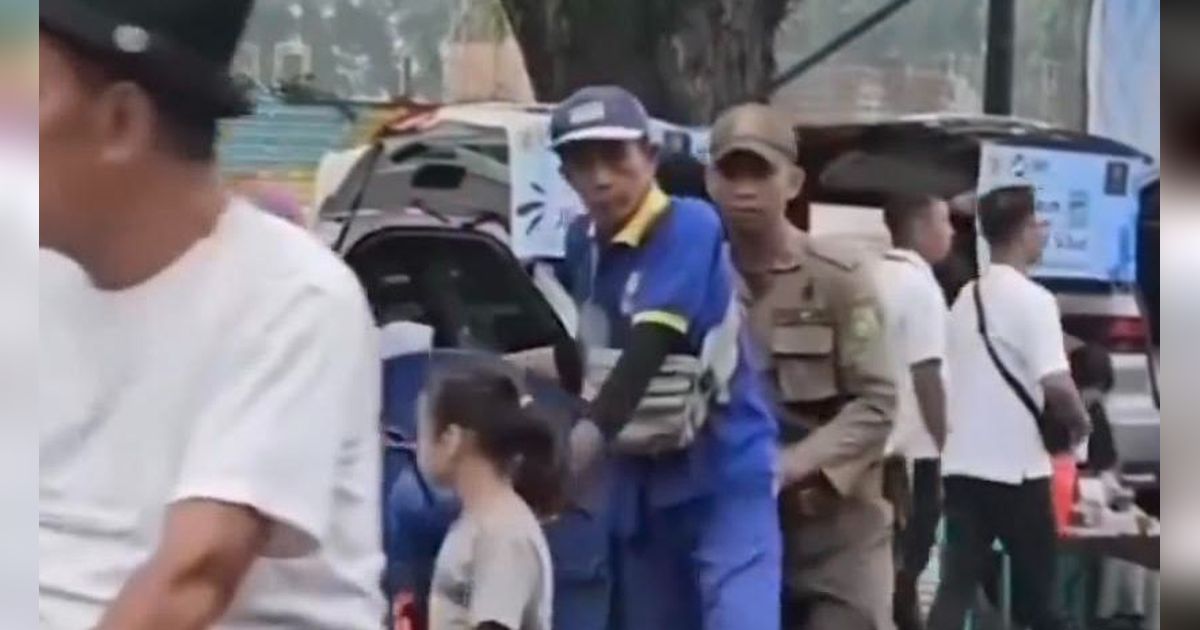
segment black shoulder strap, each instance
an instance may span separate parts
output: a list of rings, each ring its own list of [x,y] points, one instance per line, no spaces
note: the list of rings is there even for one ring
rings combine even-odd
[[[1041,410],[1023,386],[1002,362],[988,335],[986,317],[981,296],[980,279],[976,279],[973,288],[973,295],[977,313],[978,330],[982,337],[989,356],[999,372],[1002,378],[1030,413],[1041,429],[1044,423],[1044,417]]]

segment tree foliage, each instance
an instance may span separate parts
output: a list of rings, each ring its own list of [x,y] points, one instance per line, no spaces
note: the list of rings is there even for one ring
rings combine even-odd
[[[652,114],[682,123],[708,123],[721,109],[738,102],[764,98],[776,69],[774,53],[775,34],[793,0],[502,0],[521,48],[539,100],[560,100],[577,88],[591,84],[618,84],[639,95]]]

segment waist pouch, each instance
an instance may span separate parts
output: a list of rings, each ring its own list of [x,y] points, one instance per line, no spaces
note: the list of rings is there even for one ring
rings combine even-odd
[[[668,355],[647,389],[630,419],[616,436],[612,448],[626,455],[652,456],[676,452],[690,447],[705,427],[715,405],[727,404],[730,399],[730,388],[738,361],[738,346],[742,312],[738,300],[731,299],[722,322],[705,335],[698,356],[683,354]],[[622,351],[610,348],[588,348],[585,354],[585,379],[592,391],[598,391],[616,365]]]
[[[713,380],[699,358],[686,355],[669,355],[656,375],[651,381],[631,420],[625,424],[614,440],[613,448],[619,452],[631,455],[658,455],[685,449],[693,443],[707,422],[714,393]],[[620,356],[620,351],[609,349],[592,349],[588,352],[586,376],[589,386],[598,390],[608,377]]]

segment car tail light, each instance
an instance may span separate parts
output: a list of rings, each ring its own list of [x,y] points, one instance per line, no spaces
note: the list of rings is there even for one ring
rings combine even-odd
[[[1090,315],[1068,315],[1063,317],[1064,332],[1079,339],[1101,345],[1110,352],[1139,353],[1146,351],[1148,339],[1148,331],[1146,321],[1143,317],[1134,315]]]
[[[394,597],[392,603],[392,621],[391,630],[425,630],[420,620],[415,600],[412,593],[401,592]]]
[[[1108,319],[1104,335],[1104,341],[1111,351],[1141,351],[1146,348],[1147,330],[1145,318],[1140,317],[1113,317]]]

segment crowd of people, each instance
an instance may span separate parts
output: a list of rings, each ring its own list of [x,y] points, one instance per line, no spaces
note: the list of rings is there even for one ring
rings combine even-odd
[[[924,626],[915,586],[928,561],[944,502],[947,542],[940,587],[927,624],[933,630],[959,630],[998,538],[1012,559],[1017,620],[1035,630],[1063,628],[1052,602],[1055,523],[1051,505],[1051,454],[1073,449],[1088,432],[1088,412],[1074,384],[1054,297],[1027,276],[1046,242],[1030,188],[1002,188],[980,198],[977,210],[992,262],[948,307],[932,271],[953,238],[946,201],[930,196],[896,197],[884,210],[894,246],[878,261],[833,240],[812,237],[789,222],[786,207],[805,187],[797,140],[787,117],[763,104],[740,104],[714,123],[703,197],[668,195],[655,180],[658,158],[643,105],[620,87],[588,87],[556,106],[549,131],[565,177],[588,211],[569,230],[558,277],[578,305],[585,377],[594,390],[564,449],[515,378],[481,365],[438,375],[420,401],[419,466],[426,477],[455,492],[464,507],[439,550],[429,604],[430,630],[546,630],[553,627],[554,567],[540,523],[571,499],[566,485],[601,487],[611,557],[613,625],[623,630],[703,629],[906,630]],[[46,0],[41,12],[41,165],[41,246],[49,251],[42,272],[42,382],[57,385],[42,395],[39,538],[41,626],[58,629],[370,629],[382,624],[378,338],[361,286],[340,260],[301,229],[227,193],[217,176],[214,154],[216,119],[245,109],[220,69],[227,66],[252,3],[186,0],[165,9],[116,0]]]

